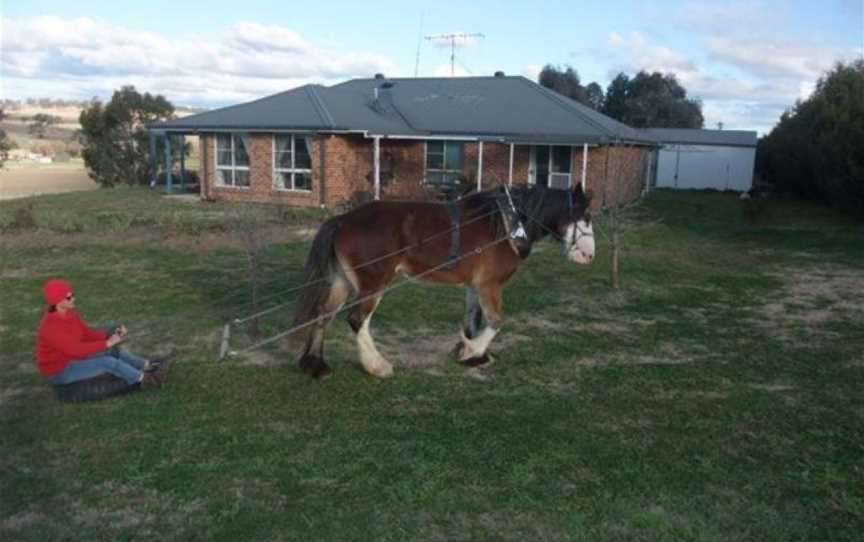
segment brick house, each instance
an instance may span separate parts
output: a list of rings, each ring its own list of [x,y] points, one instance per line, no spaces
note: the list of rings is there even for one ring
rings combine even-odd
[[[447,191],[486,188],[505,183],[568,187],[580,182],[595,193],[595,205],[622,203],[637,198],[646,186],[654,142],[640,132],[522,77],[505,76],[499,72],[493,77],[439,78],[387,78],[355,79],[330,87],[307,85],[254,101],[149,126],[151,145],[155,137],[195,135],[199,137],[201,193],[202,199],[281,203],[299,206],[336,206],[347,201],[375,198],[393,199],[434,198]]]

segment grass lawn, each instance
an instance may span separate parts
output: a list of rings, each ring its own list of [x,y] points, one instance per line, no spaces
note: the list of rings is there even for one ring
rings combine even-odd
[[[335,377],[323,383],[310,381],[296,368],[294,355],[281,342],[223,362],[216,362],[222,323],[250,312],[243,245],[230,230],[237,211],[224,205],[174,202],[144,190],[121,189],[49,196],[0,204],[3,248],[0,284],[0,540],[759,540],[859,540],[864,526],[864,225],[824,208],[793,201],[759,201],[759,213],[746,214],[737,198],[720,194],[655,192],[631,212],[620,292],[611,290],[605,238],[598,236],[598,260],[589,268],[566,263],[552,241],[540,244],[505,292],[507,323],[492,347],[497,362],[482,370],[463,370],[448,358],[462,318],[462,290],[409,285],[386,296],[372,324],[380,348],[396,366],[395,378],[381,382],[361,372],[349,327],[341,317],[331,329],[327,346]],[[30,354],[42,308],[41,285],[52,276],[65,276],[75,283],[79,309],[90,322],[125,321],[133,334],[128,348],[142,352],[181,351],[166,388],[84,405],[61,405],[37,374]],[[309,243],[302,233],[321,213],[262,208],[264,306],[290,301]],[[290,317],[286,308],[261,319],[263,337],[285,328]],[[238,328],[231,340],[235,350],[255,342]]]

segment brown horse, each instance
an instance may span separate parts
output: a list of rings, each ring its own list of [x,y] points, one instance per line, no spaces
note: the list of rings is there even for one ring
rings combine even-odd
[[[393,366],[377,351],[370,332],[370,321],[388,284],[399,274],[467,288],[465,324],[457,350],[458,360],[469,367],[489,362],[487,348],[502,324],[502,289],[530,252],[532,244],[550,234],[561,240],[564,256],[577,263],[588,264],[593,260],[595,247],[589,209],[590,197],[579,186],[574,190],[558,190],[536,185],[530,188],[496,189],[471,195],[452,203],[376,201],[325,221],[316,234],[305,266],[306,284],[300,298],[294,322],[295,326],[304,326],[295,336],[305,344],[299,364],[303,371],[315,378],[327,377],[333,372],[324,360],[323,346],[326,327],[352,294],[357,295],[347,319],[355,333],[362,365],[371,374],[380,377],[392,376]]]

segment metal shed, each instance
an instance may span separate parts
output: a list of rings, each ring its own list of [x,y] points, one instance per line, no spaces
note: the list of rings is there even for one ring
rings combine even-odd
[[[655,128],[642,130],[646,135],[661,145],[656,151],[655,170],[651,187],[685,189],[705,189],[749,191],[752,187],[757,139],[757,133],[753,131],[687,129],[666,129]]]

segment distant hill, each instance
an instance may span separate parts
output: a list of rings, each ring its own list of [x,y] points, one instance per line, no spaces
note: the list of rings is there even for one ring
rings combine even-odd
[[[0,99],[0,106],[4,110],[5,118],[0,124],[0,129],[5,130],[10,139],[20,148],[50,156],[66,155],[74,157],[79,156],[80,148],[76,134],[81,127],[79,121],[81,111],[90,105],[91,101],[80,101],[53,99],[30,99],[21,100]],[[40,113],[59,117],[60,121],[47,129],[44,138],[38,138],[29,132],[30,118]],[[174,112],[177,117],[183,117],[202,112],[207,109],[178,106]]]

